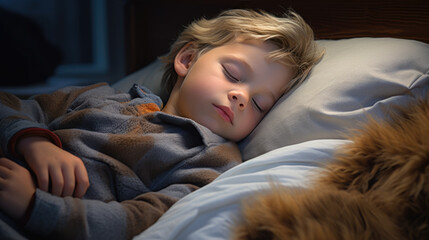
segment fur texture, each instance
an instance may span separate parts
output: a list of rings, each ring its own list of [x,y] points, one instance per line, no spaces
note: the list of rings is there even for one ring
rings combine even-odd
[[[427,97],[416,101],[404,108],[395,108],[389,120],[378,122],[372,119],[360,130],[351,135],[352,142],[340,149],[333,159],[315,180],[314,188],[305,190],[296,190],[275,186],[270,191],[263,193],[252,201],[244,203],[242,219],[234,229],[234,239],[428,239],[429,233],[429,94]]]

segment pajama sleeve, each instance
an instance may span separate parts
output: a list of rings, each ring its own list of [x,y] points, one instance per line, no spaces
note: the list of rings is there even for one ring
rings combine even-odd
[[[42,94],[34,96],[28,99],[23,100],[11,94],[4,92],[0,92],[0,133],[1,155],[5,156],[10,158],[16,156],[15,149],[16,144],[20,137],[32,135],[43,136],[49,139],[55,144],[61,147],[61,140],[53,133],[49,129],[52,122],[59,117],[64,115],[76,99],[82,94],[96,88],[102,87],[107,84],[98,84],[85,87],[73,87],[65,88],[49,94]]]
[[[35,205],[29,220],[25,226],[25,230],[41,238],[56,239],[113,239],[117,240],[124,239],[129,239],[141,232],[154,223],[178,198],[159,193],[148,193],[140,195],[134,199],[121,202],[115,201],[105,202],[97,200],[80,199],[76,198],[68,197],[63,198],[54,196],[38,189],[36,193]],[[179,190],[181,195],[188,191],[190,191],[187,186]]]

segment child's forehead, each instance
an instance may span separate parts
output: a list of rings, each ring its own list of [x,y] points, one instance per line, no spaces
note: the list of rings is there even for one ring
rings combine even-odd
[[[224,45],[233,44],[240,44],[251,45],[260,47],[264,49],[268,52],[271,52],[279,49],[279,47],[273,42],[268,40],[264,40],[250,37],[247,37],[243,35],[239,35],[231,40]]]
[[[266,40],[254,38],[243,36],[238,36],[224,45],[229,45],[240,44],[254,46],[258,47],[266,52],[266,54],[263,59],[271,63],[277,63],[282,65],[287,68],[292,68],[294,72],[297,70],[293,65],[290,57],[289,59],[289,54],[280,53],[282,48],[274,41],[270,40]]]
[[[203,53],[203,54],[213,50],[225,50],[221,53],[230,54],[239,54],[244,56],[247,55],[254,57],[258,54],[257,58],[262,58],[265,60],[270,62],[270,55],[275,51],[279,49],[275,44],[268,41],[266,41],[255,39],[236,38],[226,43],[212,48],[211,48]]]
[[[225,44],[218,47],[223,47],[227,49],[226,54],[237,54],[254,58],[262,59],[269,64],[279,64],[287,68],[293,68],[289,63],[284,57],[277,57],[280,49],[274,42],[255,39],[237,38]],[[257,49],[257,51],[245,51],[250,49]],[[260,54],[253,54],[257,52]]]

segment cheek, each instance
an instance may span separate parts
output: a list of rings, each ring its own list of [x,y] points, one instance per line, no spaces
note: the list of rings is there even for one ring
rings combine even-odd
[[[205,96],[208,94],[217,90],[214,78],[205,74],[191,74],[193,75],[189,75],[187,79],[186,78],[184,84],[184,88],[187,94],[195,94],[201,96]]]
[[[210,79],[199,76],[193,75],[189,75],[184,81],[181,87],[179,96],[178,101],[179,108],[182,116],[191,118],[195,120],[198,115],[198,113],[205,109],[213,99],[213,94],[216,90],[213,85],[210,84]]]
[[[240,131],[240,136],[241,134],[244,138],[245,137],[250,134],[259,123],[262,119],[262,117],[258,116],[256,116],[258,115],[253,113],[249,113],[244,116],[243,117],[242,122],[241,120],[239,125]]]
[[[196,112],[200,111],[204,107],[206,103],[209,99],[209,94],[207,89],[200,86],[193,85],[182,92],[181,97],[183,100],[181,101],[187,105],[187,106],[191,108],[189,111]]]
[[[193,89],[195,92],[199,92],[200,95],[204,96],[211,93],[216,92],[217,89],[215,83],[214,85],[212,80],[208,78],[207,79],[203,79],[199,81],[194,84]]]

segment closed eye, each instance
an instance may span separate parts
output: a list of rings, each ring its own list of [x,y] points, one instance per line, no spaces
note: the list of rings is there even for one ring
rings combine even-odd
[[[252,97],[252,101],[254,105],[257,109],[258,111],[262,113],[264,111],[262,109],[254,99]]]
[[[227,71],[229,70],[223,65],[222,66],[224,74],[228,77],[227,78],[231,80],[232,81],[237,82],[241,81],[236,77],[229,72],[231,71]]]

